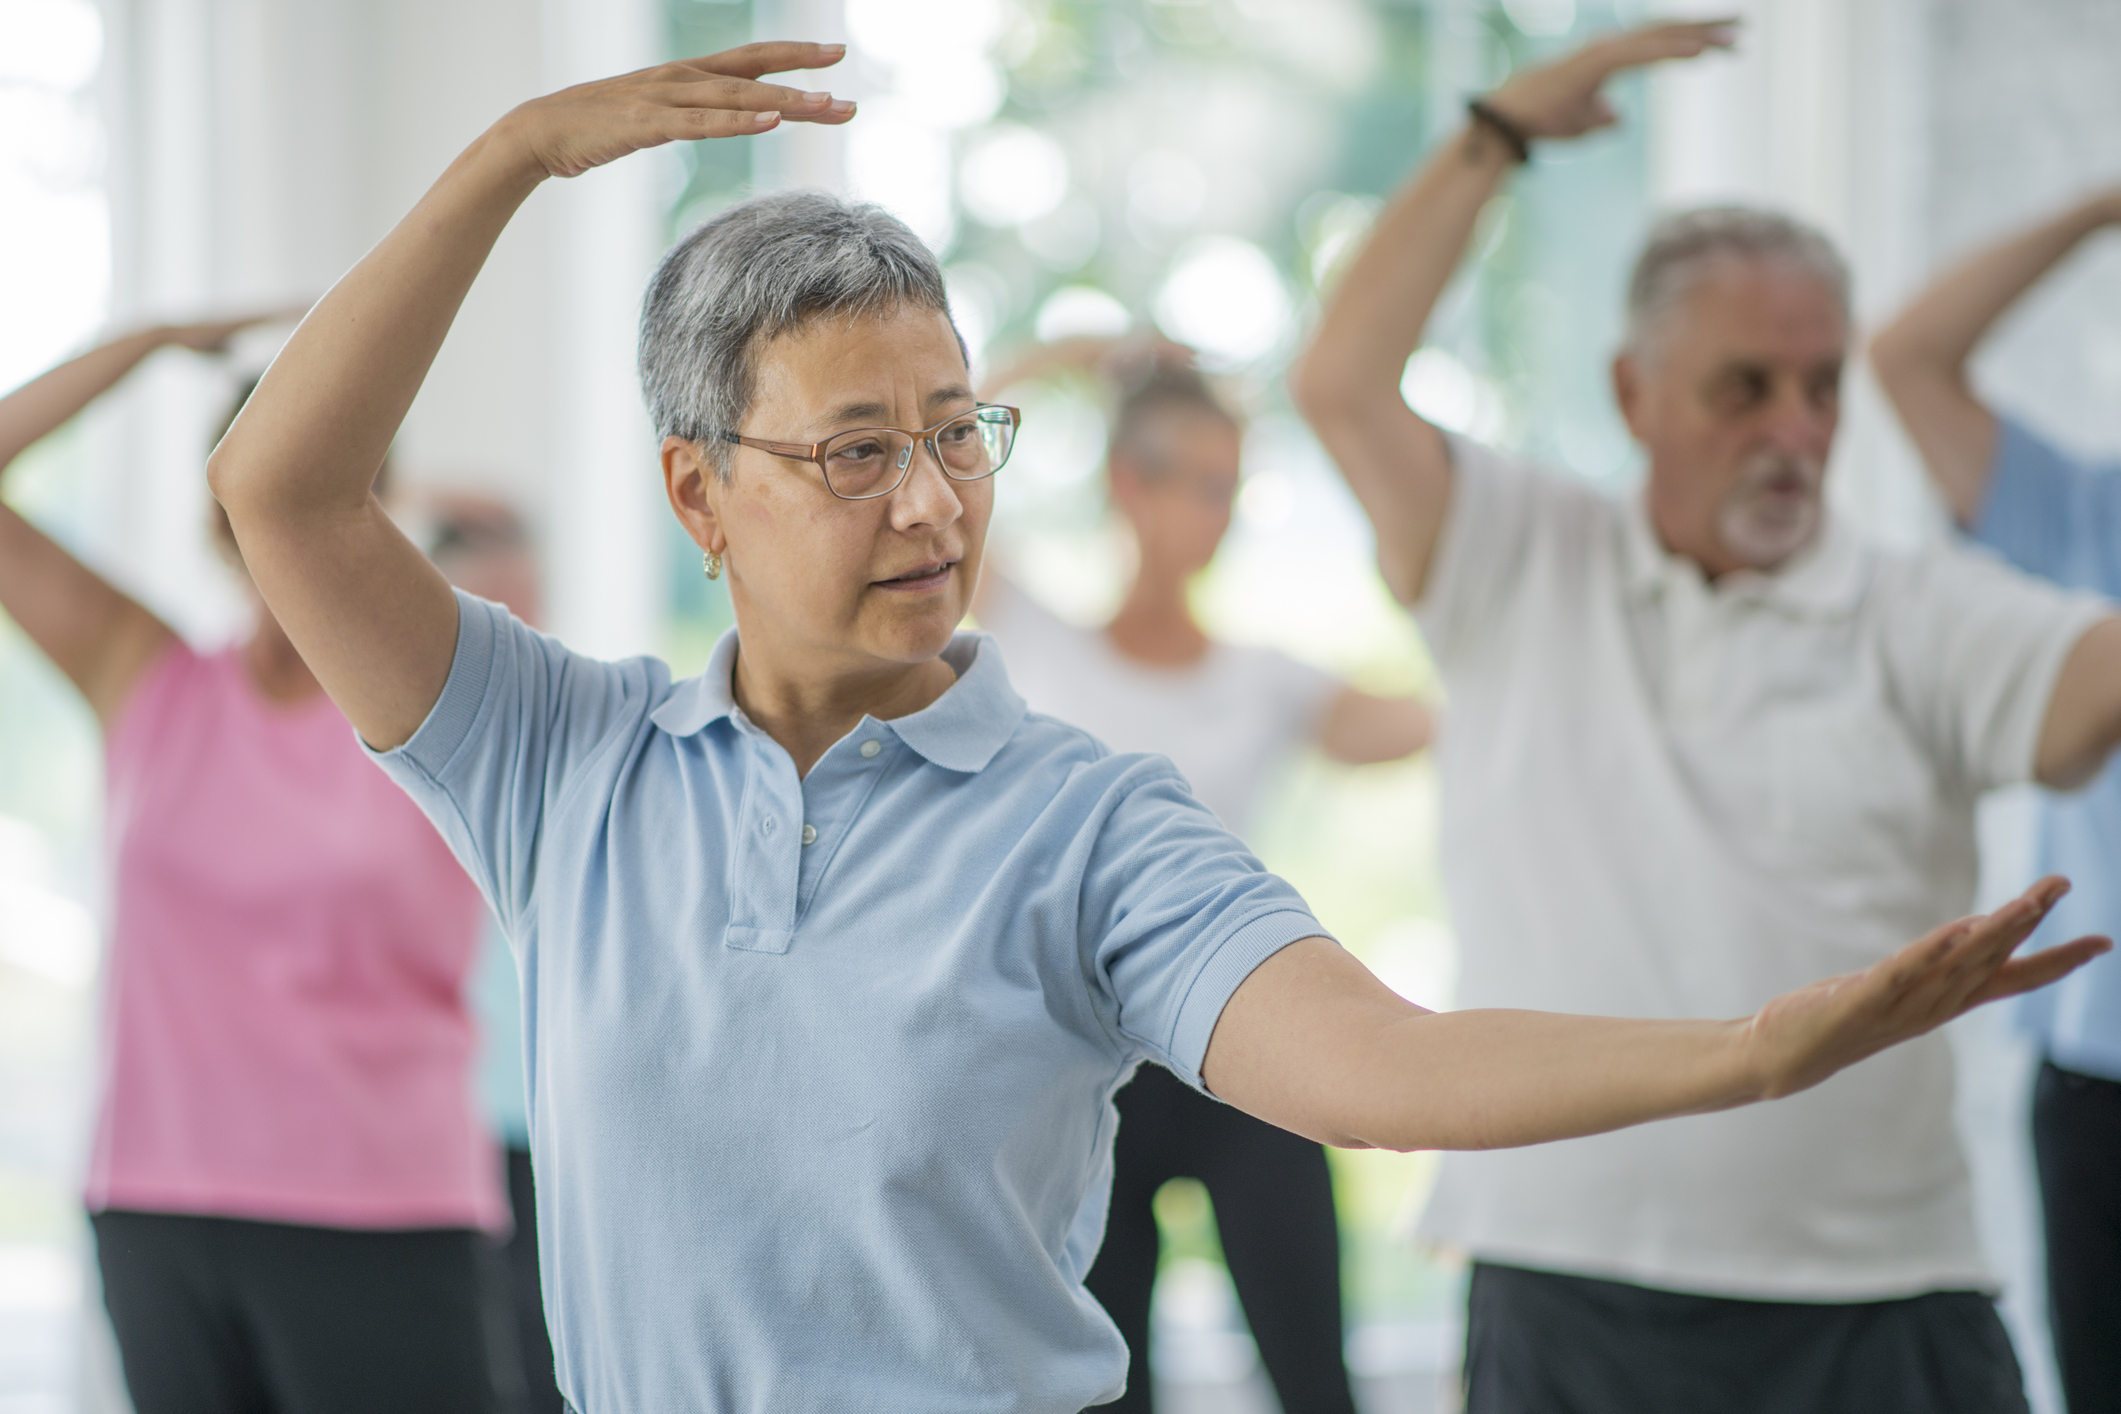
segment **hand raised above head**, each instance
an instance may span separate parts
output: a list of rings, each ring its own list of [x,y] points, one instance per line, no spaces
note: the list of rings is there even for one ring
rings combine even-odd
[[[845,46],[792,42],[764,42],[578,85],[522,104],[504,119],[500,128],[518,141],[545,176],[572,177],[635,152],[676,141],[753,135],[770,130],[784,120],[839,124],[854,116],[854,103],[826,94],[758,81],[763,74],[829,67],[844,57]]]
[[[1488,97],[1489,104],[1530,138],[1568,138],[1608,126],[1618,119],[1601,91],[1606,81],[1618,72],[1661,61],[1695,57],[1713,48],[1730,48],[1734,42],[1735,19],[1700,22],[1658,24],[1605,36],[1553,61],[1516,74]]]

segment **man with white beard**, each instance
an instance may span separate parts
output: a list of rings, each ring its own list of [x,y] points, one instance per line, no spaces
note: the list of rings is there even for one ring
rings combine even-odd
[[[1614,121],[1599,90],[1614,71],[1729,43],[1726,27],[1672,24],[1615,36],[1516,77],[1482,101],[1388,206],[1333,296],[1294,378],[1295,395],[1373,521],[1384,581],[1419,616],[1450,700],[1439,753],[1445,874],[1462,951],[1461,1004],[1665,1016],[1742,1014],[1804,975],[1854,971],[1974,902],[1976,797],[2010,781],[2081,782],[2121,739],[2121,623],[2100,601],[2067,595],[1955,548],[1899,556],[1872,546],[1822,507],[1849,324],[1846,268],[1821,235],[1778,215],[1734,207],[1685,213],[1657,224],[1634,272],[1613,391],[1648,465],[1641,494],[1617,500],[1438,430],[1402,401],[1400,375],[1488,200],[1533,141],[1570,137]],[[2024,1410],[2022,1386],[1974,1230],[1966,1168],[1951,1125],[1951,1054],[1935,1037],[1867,1062],[1777,1109],[1703,1115],[1543,1148],[1447,1155],[1423,1230],[1472,1254],[1465,1392],[1469,1414]]]

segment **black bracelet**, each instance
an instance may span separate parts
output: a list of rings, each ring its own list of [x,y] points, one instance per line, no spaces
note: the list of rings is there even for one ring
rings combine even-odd
[[[1527,163],[1530,157],[1529,138],[1522,128],[1499,112],[1483,99],[1478,97],[1468,100],[1466,107],[1472,118],[1490,129],[1502,138],[1520,164]]]

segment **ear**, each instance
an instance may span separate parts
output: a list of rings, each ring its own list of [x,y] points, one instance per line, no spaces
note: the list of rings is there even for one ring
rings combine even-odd
[[[1623,351],[1614,356],[1610,367],[1615,402],[1632,436],[1639,442],[1643,440],[1642,422],[1647,396],[1647,383],[1642,366],[1634,353]]]
[[[694,442],[671,435],[663,440],[661,456],[669,505],[691,539],[706,553],[722,554],[727,546],[717,506],[725,486]]]

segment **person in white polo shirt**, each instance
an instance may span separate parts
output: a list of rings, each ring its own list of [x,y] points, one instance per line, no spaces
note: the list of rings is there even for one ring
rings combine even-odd
[[[1614,394],[1649,467],[1642,493],[1618,500],[1440,431],[1405,406],[1399,377],[1488,200],[1535,140],[1570,137],[1614,121],[1599,90],[1614,71],[1730,42],[1717,25],[1673,25],[1618,35],[1516,77],[1482,101],[1387,208],[1329,304],[1295,375],[1296,397],[1373,520],[1384,579],[1419,616],[1449,694],[1453,725],[1438,747],[1445,877],[1462,950],[1461,1004],[1667,1016],[1741,1014],[1798,977],[1864,966],[1906,936],[1970,906],[1976,881],[1975,802],[1982,790],[2017,781],[2081,783],[2104,761],[2121,727],[2121,623],[2102,602],[2061,592],[1959,548],[1887,554],[1826,511],[1822,491],[1849,331],[1847,273],[1825,238],[1784,217],[1737,207],[1682,213],[1655,226],[1634,274]],[[1771,1410],[2024,1410],[2025,1397],[1972,1221],[1967,1168],[1952,1127],[1953,1062],[1942,1036],[1862,1064],[1786,1107],[1692,1117],[1535,1150],[1448,1155],[1423,1230],[1472,1254],[1466,1375],[1471,1414]]]

